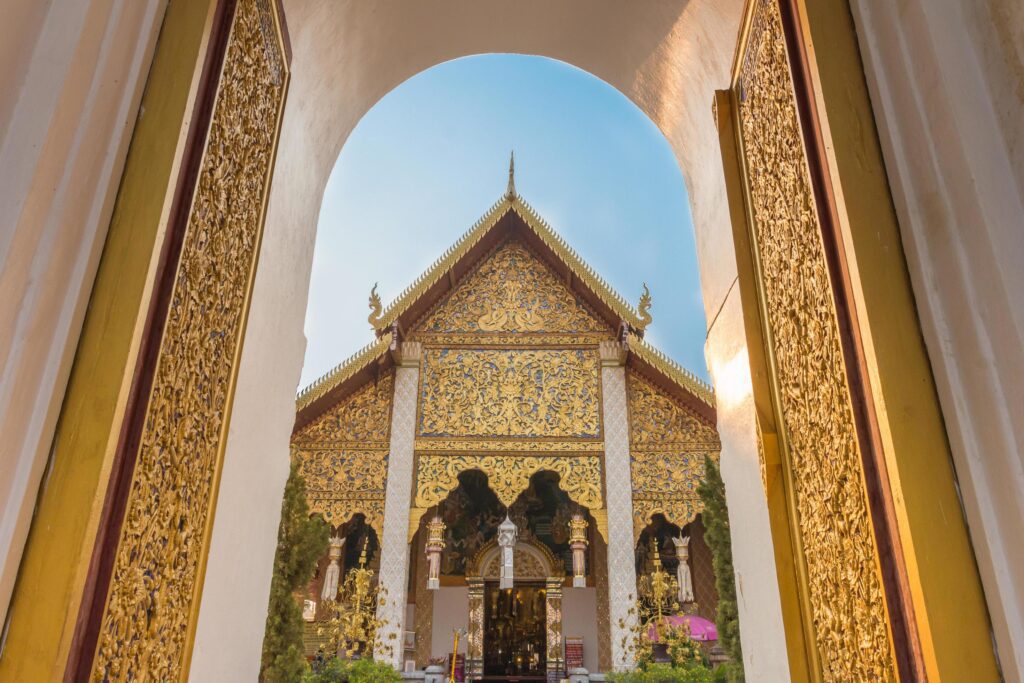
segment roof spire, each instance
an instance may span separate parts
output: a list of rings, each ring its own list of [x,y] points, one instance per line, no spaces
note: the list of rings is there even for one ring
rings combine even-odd
[[[505,197],[510,200],[517,197],[514,175],[515,171],[514,164],[514,150],[510,154],[510,159],[508,175],[508,183]]]

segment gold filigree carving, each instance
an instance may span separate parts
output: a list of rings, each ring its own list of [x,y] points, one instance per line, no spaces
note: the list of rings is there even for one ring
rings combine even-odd
[[[828,268],[801,134],[779,8],[774,0],[757,0],[738,81],[741,140],[750,192],[759,275],[778,385],[779,407],[793,469],[798,525],[807,575],[812,626],[825,681],[889,681],[897,678],[876,546],[874,540]]]
[[[421,438],[415,440],[415,451],[446,453],[479,452],[496,453],[576,453],[602,452],[604,448],[603,441],[581,440],[568,441],[532,439],[465,439]]]
[[[315,444],[322,446],[343,442],[355,442],[367,447],[388,448],[392,396],[394,391],[394,371],[382,375],[376,382],[370,382],[350,396],[298,431],[293,438],[293,444]]]
[[[427,349],[424,354],[419,410],[419,436],[600,438],[599,362],[595,350],[558,350],[536,349],[509,350],[451,349]]]
[[[540,470],[550,470],[560,475],[559,485],[575,502],[592,510],[603,508],[601,458],[597,456],[558,456],[476,455],[442,456],[420,454],[417,460],[415,507],[425,509],[441,502],[458,484],[458,476],[461,472],[474,469],[480,470],[488,476],[489,485],[504,506],[510,507],[519,495],[528,488],[530,477]]]
[[[293,438],[293,452],[306,482],[308,503],[312,513],[319,513],[332,527],[344,524],[356,513],[364,513],[367,524],[374,528],[380,539],[383,531],[383,517],[387,472],[391,408],[394,389],[394,372],[390,371],[360,388],[295,434]]]
[[[511,332],[518,333],[602,333],[607,337],[613,331],[589,311],[557,277],[519,242],[511,241],[503,245],[458,286],[417,328],[417,332],[430,334]],[[515,337],[517,343],[530,343],[529,337]]]
[[[226,423],[263,221],[263,213],[284,96],[286,67],[275,17],[266,2],[240,0],[235,9],[208,133],[185,230],[134,467],[91,672],[92,680],[178,680],[186,669],[197,612],[197,592],[202,583],[201,568],[208,549],[213,492],[226,435]]]
[[[514,570],[516,580],[523,580],[546,579],[549,575],[547,569],[536,556],[524,550],[517,546],[514,551]],[[500,577],[501,559],[500,554],[494,554],[484,568],[482,574],[485,579],[496,580]]]
[[[560,579],[549,579],[546,583],[546,650],[548,654],[546,664],[549,680],[554,677],[564,675],[564,661],[562,643],[563,628],[562,595],[562,583]]]
[[[629,409],[631,449],[636,451],[687,448],[696,448],[718,451],[720,447],[717,430],[696,413],[680,404],[637,372],[630,370],[627,374],[627,386]]]
[[[633,507],[634,539],[639,539],[641,532],[650,522],[652,517],[657,514],[663,515],[667,521],[680,527],[680,528],[693,521],[703,509],[703,504],[699,496],[672,496],[648,498],[633,498]]]
[[[693,520],[703,507],[696,488],[704,478],[706,458],[717,458],[721,446],[715,428],[695,412],[682,405],[637,372],[629,370],[627,374],[627,394],[629,408],[634,535],[635,540],[654,514],[662,514],[671,523],[682,526]]]

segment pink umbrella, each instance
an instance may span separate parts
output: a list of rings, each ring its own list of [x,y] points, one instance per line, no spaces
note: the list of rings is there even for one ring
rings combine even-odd
[[[669,627],[676,628],[688,623],[690,636],[694,641],[716,641],[718,636],[715,624],[707,619],[693,615],[676,615],[661,618],[661,628]],[[655,626],[652,622],[648,628],[647,637],[653,642],[657,642],[657,635]]]

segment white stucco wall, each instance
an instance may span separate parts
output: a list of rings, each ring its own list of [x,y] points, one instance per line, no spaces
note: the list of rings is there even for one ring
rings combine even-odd
[[[431,636],[431,658],[446,658],[452,650],[454,628],[466,629],[468,625],[468,587],[443,586],[434,594],[434,606]],[[460,652],[466,653],[464,640],[460,645]]]
[[[960,2],[954,0],[852,1],[869,88],[925,341],[933,368],[963,502],[1005,678],[1024,681],[1024,463],[1024,125],[1024,5],[1015,0]]]
[[[563,636],[568,637],[582,637],[584,644],[584,668],[591,672],[599,672],[598,657],[597,594],[597,589],[592,586],[582,588],[564,588],[562,602]]]
[[[44,471],[87,304],[166,0],[115,2],[107,0],[4,0],[0,25],[0,321],[0,523],[0,624],[4,621]]]

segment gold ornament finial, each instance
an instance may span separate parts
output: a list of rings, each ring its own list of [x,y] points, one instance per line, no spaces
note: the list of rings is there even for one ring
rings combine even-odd
[[[382,304],[379,294],[377,292],[377,288],[379,283],[375,283],[371,291],[369,298],[369,306],[371,313],[368,317],[368,322],[371,326],[371,328],[375,330],[379,327],[381,322]]]
[[[510,155],[510,159],[508,175],[508,182],[506,194],[506,198],[510,200],[517,198],[517,193],[515,187],[514,172],[515,174],[514,163],[514,149]]]
[[[639,303],[637,308],[641,324],[638,327],[638,331],[642,332],[653,320],[650,311],[652,304],[652,297],[649,289],[646,283],[643,283],[643,293],[640,298]]]

